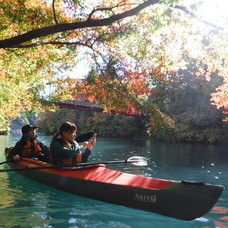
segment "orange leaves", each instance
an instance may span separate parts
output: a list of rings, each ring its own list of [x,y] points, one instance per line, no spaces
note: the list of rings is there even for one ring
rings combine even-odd
[[[224,119],[224,121],[228,121],[228,82],[225,82],[223,85],[218,87],[216,93],[213,93],[212,96],[212,100],[211,98],[212,104],[213,104],[217,106],[217,108],[222,108],[224,109],[223,113],[226,115]]]
[[[126,114],[137,114],[143,111],[141,108],[142,103],[149,99],[147,98],[153,90],[150,89],[148,85],[148,76],[146,71],[139,72],[133,71],[124,71],[122,78],[108,74],[104,75],[94,75],[88,78],[87,80],[77,84],[78,90],[82,94],[86,94],[86,99],[94,103],[101,104],[106,112],[110,112],[112,113],[115,109],[115,113],[122,112]],[[78,98],[77,94],[75,94],[74,98]],[[160,115],[164,115],[161,112]]]
[[[142,73],[136,72],[127,71],[126,73],[125,71],[125,78],[126,76],[125,85],[126,85],[128,90],[137,95],[149,94],[150,90],[147,84],[147,79],[148,75],[143,72]]]
[[[97,75],[92,78],[88,78],[88,80],[83,82],[80,84],[78,84],[81,93],[86,95],[86,99],[94,103],[104,104],[104,110],[108,112],[112,110],[113,109],[117,111],[123,111],[127,110],[129,113],[129,109],[131,111],[135,111],[135,108],[134,108],[132,103],[128,97],[127,91],[128,93],[127,87],[124,87],[124,85],[116,79],[113,78],[113,76],[107,75]],[[135,89],[133,85],[134,84],[128,86],[133,90]]]

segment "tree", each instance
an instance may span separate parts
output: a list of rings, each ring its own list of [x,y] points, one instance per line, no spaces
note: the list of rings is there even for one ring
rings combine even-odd
[[[191,41],[204,51],[196,56],[201,66],[210,66],[210,60],[206,57],[211,48],[203,43],[202,36],[206,37],[201,31],[205,31],[205,25],[199,24],[192,13],[191,6],[184,7],[173,0],[167,1],[149,0],[136,2],[131,0],[117,1],[108,1],[102,0],[93,2],[76,0],[49,1],[19,0],[1,1],[0,9],[2,14],[0,33],[1,37],[0,48],[2,67],[0,76],[2,80],[0,86],[4,90],[0,105],[5,110],[7,101],[11,101],[10,113],[4,111],[0,114],[4,120],[15,115],[24,109],[39,109],[47,99],[41,92],[50,84],[55,86],[53,93],[48,97],[50,102],[59,99],[63,99],[81,90],[80,83],[72,85],[72,81],[59,73],[60,69],[71,69],[75,63],[75,57],[80,50],[78,47],[85,47],[89,50],[86,54],[91,57],[96,65],[93,69],[97,71],[92,81],[90,75],[86,84],[90,86],[86,92],[90,91],[106,79],[102,89],[105,95],[110,94],[110,99],[90,93],[90,98],[103,103],[109,111],[116,102],[116,108],[132,109],[142,112],[150,124],[156,122],[159,130],[163,127],[163,123],[171,127],[172,121],[153,104],[149,104],[147,90],[152,87],[149,93],[153,93],[154,83],[162,83],[180,68],[184,67],[192,55],[191,50],[185,43],[191,34]],[[215,70],[217,65],[228,68],[220,64],[222,60],[218,58],[218,63],[204,72],[208,75]],[[219,38],[225,42],[225,33],[223,29]],[[15,91],[16,96],[9,95],[13,88],[21,88]],[[227,107],[221,101],[214,99],[220,106]],[[179,51],[173,53],[172,43]],[[139,82],[143,84],[142,88],[137,89]],[[161,43],[157,44],[156,38],[161,39]],[[224,91],[224,87],[220,87],[220,91]],[[147,22],[147,27],[141,27]],[[192,27],[192,18],[195,23]],[[148,37],[148,32],[153,35]],[[121,101],[118,97],[122,94]],[[137,20],[131,19],[137,16]],[[219,99],[223,99],[220,93]],[[15,65],[11,62],[13,58]],[[112,68],[108,69],[111,63]],[[214,50],[216,54],[216,46]]]
[[[217,110],[210,102],[211,97],[210,94],[214,92],[216,87],[222,84],[221,77],[214,75],[209,82],[203,77],[195,77],[193,69],[186,70],[178,72],[175,77],[172,77],[172,80],[167,82],[166,84],[156,88],[158,93],[150,97],[151,103],[157,103],[160,109],[171,117],[175,123],[175,139],[179,141],[186,141],[206,143],[213,143],[224,142],[227,135],[226,124],[222,122],[223,116],[221,110]],[[190,75],[189,71],[193,71]]]

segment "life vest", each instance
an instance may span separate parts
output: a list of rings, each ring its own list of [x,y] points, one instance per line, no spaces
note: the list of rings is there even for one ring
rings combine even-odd
[[[21,152],[23,157],[39,157],[41,155],[42,151],[42,150],[38,143],[38,140],[34,140],[33,142],[27,141],[26,142],[24,146],[23,147],[22,152]]]
[[[82,152],[81,152],[77,154],[72,158],[63,159],[62,162],[65,164],[71,164],[80,163],[82,160]]]
[[[63,159],[62,162],[65,164],[73,164],[80,163],[82,160],[82,156],[83,156],[82,152],[77,153],[75,156],[74,156],[70,158]],[[76,143],[72,143],[72,146],[76,146],[77,143],[75,144]],[[63,146],[65,142],[64,141],[63,139]]]

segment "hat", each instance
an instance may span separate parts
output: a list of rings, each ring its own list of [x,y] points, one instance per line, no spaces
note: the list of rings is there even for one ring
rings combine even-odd
[[[37,128],[38,127],[30,125],[26,125],[22,127],[22,133],[24,134],[28,133],[31,129],[33,130]]]

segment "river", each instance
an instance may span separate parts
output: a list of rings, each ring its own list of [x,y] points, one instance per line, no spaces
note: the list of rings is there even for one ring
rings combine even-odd
[[[228,145],[197,145],[156,142],[152,141],[123,139],[98,138],[97,143],[90,158],[89,162],[121,160],[137,155],[146,157],[150,159],[149,165],[145,167],[121,164],[109,165],[110,168],[134,174],[166,179],[177,180],[202,181],[212,184],[224,185],[225,189],[218,202],[212,210],[204,216],[192,221],[183,221],[156,214],[117,205],[110,204],[74,195],[40,184],[19,175],[13,172],[0,172],[0,227],[13,228],[32,227],[37,228],[41,227],[48,228],[134,228],[208,228],[228,228]],[[11,135],[7,136],[0,136],[0,162],[4,160],[4,148],[13,146],[18,139],[19,135]],[[46,144],[50,143],[51,137],[39,135],[39,139]],[[8,168],[7,164],[3,164],[0,169]]]

